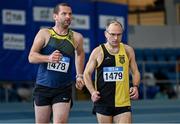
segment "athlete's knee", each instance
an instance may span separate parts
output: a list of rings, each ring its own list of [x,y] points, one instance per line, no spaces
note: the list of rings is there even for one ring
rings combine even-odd
[[[58,118],[54,118],[53,120],[53,123],[67,123],[68,121],[68,117],[66,116],[62,116]]]
[[[49,123],[50,122],[50,118],[46,118],[41,116],[42,117],[36,117],[35,121],[36,123],[36,124]]]

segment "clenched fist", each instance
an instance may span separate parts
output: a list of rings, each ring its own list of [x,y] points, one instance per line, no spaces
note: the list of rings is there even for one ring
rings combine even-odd
[[[49,60],[49,62],[54,63],[58,63],[59,61],[63,56],[60,52],[59,50],[55,50],[52,54],[50,54],[48,58]]]

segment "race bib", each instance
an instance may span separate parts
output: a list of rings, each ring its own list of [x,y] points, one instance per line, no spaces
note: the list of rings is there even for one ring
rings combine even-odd
[[[66,57],[64,57],[58,62],[60,63],[48,63],[47,68],[48,70],[59,71],[57,72],[62,72],[66,73],[68,70],[70,62],[70,58]]]
[[[105,82],[121,81],[123,81],[123,67],[104,67],[103,70],[103,78]]]

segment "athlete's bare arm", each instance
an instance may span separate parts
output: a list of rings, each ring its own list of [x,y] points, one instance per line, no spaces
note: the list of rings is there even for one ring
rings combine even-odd
[[[93,84],[92,77],[91,79],[92,75],[92,74],[99,63],[100,62],[102,61],[102,53],[100,49],[102,48],[98,47],[94,49],[91,54],[89,58],[89,62],[88,60],[84,73],[84,78],[85,84],[91,95],[91,98],[93,102],[97,101],[100,97],[100,93],[96,90]]]
[[[77,74],[76,79],[76,88],[80,89],[80,90],[82,89],[84,85],[83,76],[84,65],[85,55],[83,47],[83,37],[80,33],[74,32],[73,36],[74,36],[75,45],[76,49],[75,54],[75,58],[76,74]]]
[[[48,29],[41,29],[37,34],[34,40],[32,47],[30,51],[29,56],[28,58],[30,63],[37,63],[48,62],[52,62],[54,63],[59,62],[60,56],[61,55],[59,51],[58,50],[54,51],[51,55],[43,55],[39,53],[42,48],[45,47],[45,46],[47,43],[50,37],[50,35]]]
[[[85,55],[83,47],[83,37],[80,33],[74,32],[74,38],[75,42],[76,52],[75,51],[76,57],[75,55],[76,59],[75,57],[76,70],[76,73],[79,74],[83,74],[84,67],[84,63]]]
[[[135,54],[133,48],[127,45],[125,45],[125,48],[128,55],[130,66],[131,71],[132,75],[132,77],[133,81],[132,79],[133,85],[135,87],[130,88],[130,93],[131,99],[138,99],[139,93],[138,95],[138,90],[137,86],[139,86],[140,80],[140,75],[137,65],[135,58]]]

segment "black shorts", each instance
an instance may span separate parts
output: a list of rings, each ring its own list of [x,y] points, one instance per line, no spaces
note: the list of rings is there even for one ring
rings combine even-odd
[[[122,107],[118,107],[104,106],[94,106],[93,109],[93,114],[96,114],[97,113],[109,116],[115,116],[119,114],[121,114],[127,112],[131,112],[131,107],[129,106]]]
[[[37,106],[41,106],[52,105],[56,103],[63,102],[69,102],[71,99],[71,104],[72,102],[72,86],[70,83],[70,85],[59,88],[52,88],[40,85],[36,85],[34,89],[33,96],[34,101]],[[71,105],[72,107],[72,104]]]

